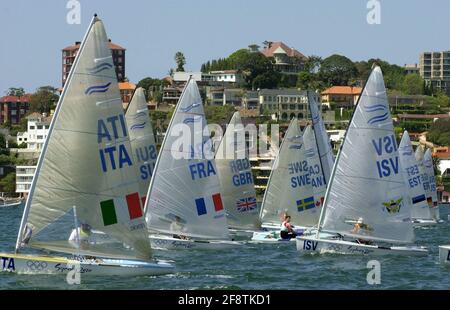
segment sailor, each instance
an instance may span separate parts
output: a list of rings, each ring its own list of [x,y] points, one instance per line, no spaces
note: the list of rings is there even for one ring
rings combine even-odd
[[[91,227],[90,225],[86,223],[82,223],[81,226],[76,229],[73,229],[69,238],[69,241],[74,242],[80,241],[78,242],[80,243],[94,243],[94,239],[92,235]]]
[[[178,232],[183,232],[185,229],[180,217],[179,216],[175,216],[175,221],[172,222],[170,226],[170,231],[173,232],[180,233]],[[186,236],[181,234],[173,234],[172,237],[177,239],[181,239],[185,240],[190,239]]]
[[[361,229],[368,231],[370,231],[371,230],[369,226],[366,224],[364,222],[362,217],[360,217],[354,225],[353,229],[352,229],[351,233],[356,234],[358,234],[359,233]],[[360,239],[358,239],[355,241],[361,244],[368,244],[368,245],[372,244],[372,242],[368,240]]]
[[[286,214],[283,222],[282,223],[281,228],[280,235],[282,239],[287,239],[289,240],[296,237],[296,234],[293,228],[294,228],[293,225],[290,224],[291,216],[290,216]]]

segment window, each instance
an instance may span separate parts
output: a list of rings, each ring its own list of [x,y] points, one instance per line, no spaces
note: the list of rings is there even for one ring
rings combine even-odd
[[[16,115],[17,113],[17,111],[15,110],[11,110],[11,115]]]
[[[37,135],[37,139],[39,140],[44,138],[43,137],[42,135]]]
[[[49,129],[49,125],[45,125],[45,129]]]
[[[41,125],[37,125],[37,129],[40,130],[38,129],[43,129],[43,126]]]
[[[34,130],[35,128],[35,126],[29,126],[30,131],[31,130]]]

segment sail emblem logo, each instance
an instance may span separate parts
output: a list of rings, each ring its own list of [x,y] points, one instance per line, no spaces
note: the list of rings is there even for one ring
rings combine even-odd
[[[313,149],[306,149],[305,152],[306,157],[311,158],[313,158],[315,155],[315,153]]]
[[[377,104],[369,106],[363,105],[363,108],[366,112],[371,113],[376,113],[377,115],[371,117],[367,120],[367,124],[369,125],[373,125],[384,121],[388,119],[389,117],[389,113],[385,104]]]
[[[102,63],[100,64],[95,66],[87,69],[90,74],[97,74],[105,70],[111,69],[113,66],[112,64],[108,63]]]
[[[243,198],[236,201],[236,210],[239,212],[245,212],[255,210],[257,206],[256,198],[254,197],[251,197],[247,198]]]
[[[412,145],[407,145],[401,148],[400,149],[401,154],[404,156],[411,156],[413,154],[413,150],[411,146]]]
[[[394,214],[399,213],[400,210],[402,206],[403,198],[398,198],[400,199],[392,199],[388,202],[386,202],[382,203],[386,211],[390,214]]]
[[[95,93],[104,93],[109,90],[109,85],[110,87],[111,83],[110,81],[109,83],[102,85],[88,87],[85,91],[86,96],[87,95],[91,95]]]
[[[195,108],[202,105],[200,104],[202,103],[194,103],[186,107],[182,108],[180,108],[180,111],[184,112],[188,112]]]
[[[141,129],[145,128],[145,126],[146,122],[144,121],[145,122],[133,124],[130,128],[132,130]]]

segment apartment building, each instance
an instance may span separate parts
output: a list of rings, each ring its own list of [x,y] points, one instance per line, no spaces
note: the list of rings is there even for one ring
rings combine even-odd
[[[82,43],[78,41],[73,45],[69,46],[62,49],[62,85],[63,87],[67,79],[71,68],[75,60],[75,58]],[[125,55],[126,49],[114,43],[113,44],[109,38],[109,48],[111,49],[113,60],[115,67],[117,78],[119,82],[123,82],[125,78]]]
[[[425,81],[427,85],[431,85],[435,90],[437,89],[441,90],[450,96],[450,51],[444,51],[440,52],[425,52],[420,55],[420,59],[419,72],[421,76]]]
[[[5,96],[0,98],[0,123],[3,124],[7,123],[14,124],[19,124],[20,120],[26,115],[30,108],[30,101],[32,95],[28,94],[23,96]]]

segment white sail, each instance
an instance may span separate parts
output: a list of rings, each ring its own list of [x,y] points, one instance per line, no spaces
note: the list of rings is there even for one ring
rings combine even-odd
[[[410,203],[405,194],[407,190],[400,169],[399,155],[381,69],[377,66],[372,72],[362,93],[347,131],[345,139],[335,165],[332,177],[325,200],[323,230],[363,239],[378,240],[395,243],[413,242],[414,234],[410,216]],[[355,222],[361,223],[359,230],[355,230]]]
[[[223,193],[222,199],[226,210],[228,223],[229,227],[240,229],[255,229],[259,227],[259,214],[257,206],[256,195],[251,167],[247,154],[245,131],[241,119],[239,112],[235,112],[217,149],[215,159],[219,177]]]
[[[263,223],[281,223],[282,214],[286,213],[291,216],[292,222],[295,225],[307,227],[317,225],[319,214],[315,205],[314,194],[309,173],[309,166],[306,156],[306,151],[301,131],[299,127],[297,119],[293,119],[288,128],[280,148],[279,154],[274,162],[262,203],[261,212],[260,216]]]
[[[323,171],[325,178],[326,183],[328,184],[333,167],[334,163],[334,157],[329,137],[326,131],[322,117],[319,108],[318,104],[316,101],[313,93],[308,91],[308,100],[313,126],[314,133],[316,138],[318,151],[322,165]]]
[[[422,177],[422,182],[426,197],[429,208],[433,208],[433,203],[431,188],[430,179],[424,164],[424,155],[425,153],[423,145],[419,145],[416,149],[415,153],[415,157],[419,166],[419,170]]]
[[[139,183],[139,190],[142,203],[144,207],[146,196],[157,158],[157,150],[152,125],[150,119],[144,92],[142,88],[138,88],[135,92],[125,114],[126,121],[130,139],[131,147],[133,151],[134,161],[137,171]]]
[[[305,145],[305,152],[309,167],[309,173],[314,194],[314,198],[317,209],[317,214],[316,225],[319,219],[320,211],[323,204],[327,186],[325,180],[324,174],[322,168],[322,163],[321,163],[318,151],[317,144],[313,130],[310,124],[305,129],[303,135],[303,141]]]
[[[147,196],[146,209],[147,221],[150,229],[165,233],[178,234],[207,239],[228,239],[228,229],[221,194],[221,190],[216,167],[213,158],[212,145],[200,95],[196,82],[191,78],[186,85],[175,110],[161,148]]]
[[[438,202],[437,192],[436,181],[432,157],[431,149],[427,149],[424,155],[423,164],[424,164],[425,172],[427,173],[428,177],[431,195],[433,209],[437,208]],[[440,215],[437,214],[432,214],[436,217]]]
[[[426,198],[426,195],[423,187],[422,176],[420,172],[419,165],[416,160],[410,139],[408,132],[404,131],[399,147],[400,164],[408,192],[412,207],[411,212],[411,217],[414,219],[430,219],[430,213]]]
[[[132,153],[114,66],[108,40],[102,21],[95,16],[80,48],[52,120],[47,138],[40,156],[37,169],[26,205],[18,238],[17,247],[23,242],[33,246],[58,250],[55,241],[67,239],[73,227],[73,220],[65,227],[66,235],[47,232],[46,241],[39,241],[40,233],[53,223],[67,214],[76,206],[78,220],[132,247],[136,257],[148,259],[151,253],[141,204]],[[59,248],[63,251],[72,252],[67,244]]]

